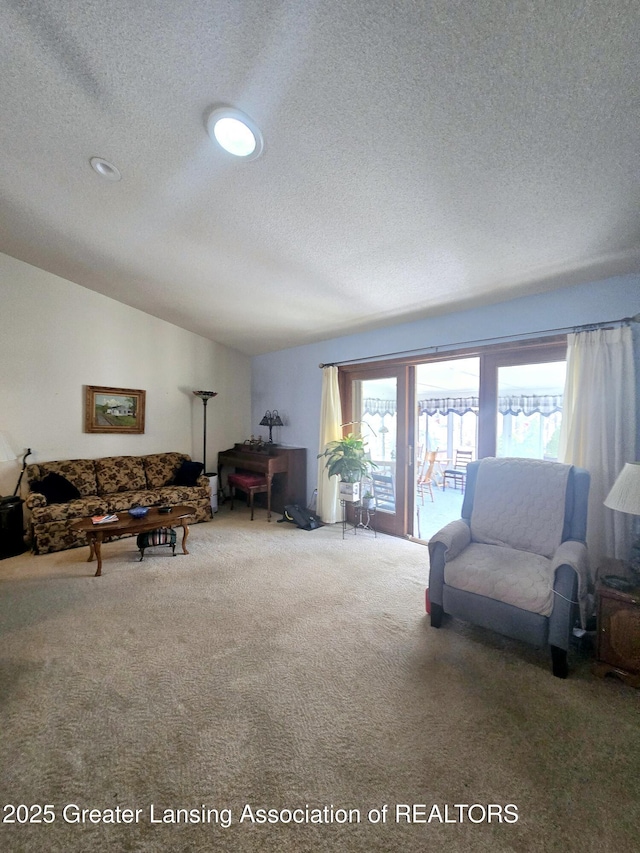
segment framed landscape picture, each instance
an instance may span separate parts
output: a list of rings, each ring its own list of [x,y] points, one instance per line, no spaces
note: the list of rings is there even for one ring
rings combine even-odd
[[[85,411],[85,433],[144,433],[145,425],[145,391],[141,390],[96,386],[86,386]]]

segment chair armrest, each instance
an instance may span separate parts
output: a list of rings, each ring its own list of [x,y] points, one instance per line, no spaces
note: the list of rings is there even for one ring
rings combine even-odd
[[[567,540],[562,542],[555,552],[553,558],[553,566],[555,568],[563,564],[573,565],[578,570],[576,566],[584,563],[586,568],[587,554],[587,549],[585,543],[577,540]]]
[[[548,640],[549,644],[565,651],[569,649],[573,629],[576,619],[578,600],[578,577],[575,571],[568,564],[564,563],[557,568],[554,579],[553,596],[553,608],[549,618]]]
[[[25,504],[29,510],[39,507],[47,506],[47,501],[44,495],[36,492],[32,492],[27,496],[25,500]]]
[[[444,527],[430,538],[429,545],[430,554],[433,546],[437,543],[444,545],[444,551],[445,561],[450,561],[460,554],[471,542],[471,537],[470,528],[466,522],[461,519],[457,519]]]
[[[557,587],[557,578],[561,575],[560,571],[564,566],[574,571],[577,578],[577,602],[580,608],[580,614],[582,627],[586,627],[587,609],[587,597],[589,586],[589,569],[587,548],[584,542],[573,540],[565,540],[557,549],[552,559],[551,570],[556,580],[554,584],[554,591]]]
[[[434,535],[428,543],[430,563],[429,580],[429,594],[432,604],[442,605],[442,599],[444,580],[444,571],[445,563],[459,554],[471,541],[470,527],[462,520],[458,519],[448,524]]]

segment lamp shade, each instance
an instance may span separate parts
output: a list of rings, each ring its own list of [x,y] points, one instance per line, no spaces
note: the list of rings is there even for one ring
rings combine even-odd
[[[193,394],[197,396],[202,400],[205,405],[210,398],[217,396],[217,392],[200,390],[194,390]]]
[[[16,460],[17,456],[13,452],[9,444],[4,435],[0,432],[0,462],[7,462]]]
[[[640,462],[626,463],[618,476],[611,490],[604,501],[604,505],[614,510],[636,515],[640,515]]]

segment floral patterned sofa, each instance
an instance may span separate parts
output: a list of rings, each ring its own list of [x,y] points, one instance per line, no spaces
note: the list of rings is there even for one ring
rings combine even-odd
[[[86,516],[127,511],[135,505],[152,506],[187,504],[194,507],[194,518],[196,522],[206,521],[212,518],[210,480],[203,476],[194,477],[195,485],[177,485],[174,480],[185,481],[177,475],[184,469],[183,463],[190,463],[189,455],[173,452],[139,456],[121,456],[90,459],[43,462],[26,466],[26,475],[30,491],[26,499],[26,505],[31,514],[32,547],[36,554],[58,551],[86,544],[86,536],[69,528],[71,522]],[[50,474],[65,478],[72,491],[81,495],[62,502],[48,502],[46,496],[33,490]]]

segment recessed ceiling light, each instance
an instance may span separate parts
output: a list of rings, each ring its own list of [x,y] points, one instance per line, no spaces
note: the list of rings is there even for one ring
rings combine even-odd
[[[115,165],[104,159],[99,157],[94,157],[89,160],[91,166],[97,174],[106,179],[112,181],[117,181],[121,180],[121,173]]]
[[[256,159],[262,152],[264,144],[262,135],[259,129],[249,116],[234,108],[220,107],[212,110],[207,119],[207,131],[210,137],[214,141],[227,152],[237,157],[247,160]]]

